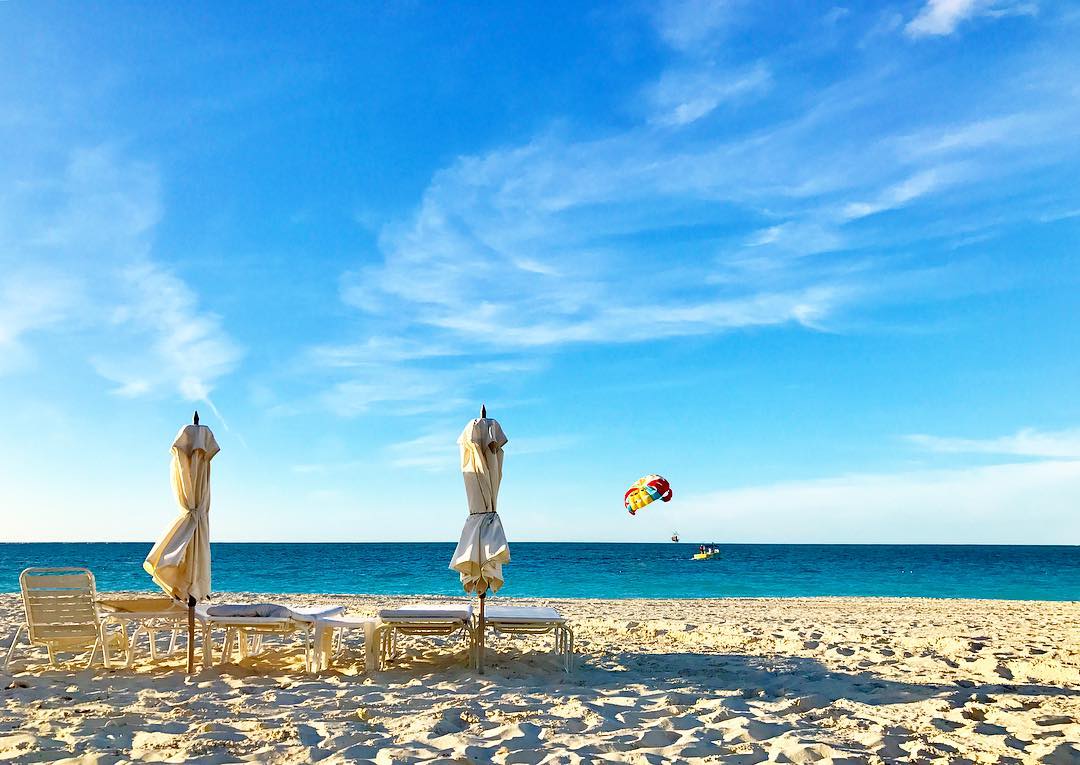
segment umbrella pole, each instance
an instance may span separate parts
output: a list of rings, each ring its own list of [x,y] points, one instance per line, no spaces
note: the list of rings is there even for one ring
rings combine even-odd
[[[188,602],[188,634],[187,657],[187,670],[188,674],[194,673],[194,613],[195,599],[189,595]]]
[[[485,603],[487,590],[486,586],[479,596],[480,601],[479,616],[479,633],[477,645],[477,666],[479,674],[484,674],[484,641],[486,628],[485,623]]]

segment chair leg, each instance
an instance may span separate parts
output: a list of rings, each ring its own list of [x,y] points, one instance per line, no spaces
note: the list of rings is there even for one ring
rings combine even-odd
[[[171,655],[175,652],[176,648],[178,631],[176,627],[173,627],[171,631],[171,637],[168,650],[168,655],[172,656]]]
[[[226,627],[220,662],[224,664],[231,658],[233,640],[235,633],[235,629],[231,627]]]
[[[19,625],[19,626],[9,646],[3,667],[3,671],[7,671],[8,667],[9,666],[19,638],[24,630],[28,629],[26,625]]]
[[[104,627],[102,626],[99,631],[99,635],[92,649],[86,668],[91,668],[99,647],[101,647],[103,664],[106,669],[110,668],[109,658],[107,650],[107,644],[104,637]]]
[[[49,657],[50,664],[53,668],[58,667],[58,663],[56,660],[55,652],[52,646],[50,644],[47,648]]]
[[[212,665],[212,653],[213,649],[212,642],[212,632],[209,624],[204,624],[202,631],[202,642],[201,646],[203,669],[209,669]],[[187,637],[191,638],[190,633]]]
[[[141,625],[137,625],[129,637],[126,634],[125,628],[125,637],[126,647],[125,651],[126,657],[126,668],[130,669],[134,664],[136,645],[139,633],[142,628]]]
[[[390,631],[393,628],[389,628],[387,632],[384,635],[382,648],[383,660],[382,664],[389,664],[393,661]]]
[[[129,638],[125,633],[126,650],[125,648],[127,669],[133,666],[137,641],[140,634],[143,630],[143,625],[136,625]]]

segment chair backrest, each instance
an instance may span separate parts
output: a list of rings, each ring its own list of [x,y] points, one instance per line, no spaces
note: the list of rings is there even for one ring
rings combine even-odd
[[[100,622],[95,603],[95,581],[91,572],[84,568],[65,567],[61,568],[28,568],[21,573],[20,582],[30,639],[33,643],[93,643],[98,638]]]

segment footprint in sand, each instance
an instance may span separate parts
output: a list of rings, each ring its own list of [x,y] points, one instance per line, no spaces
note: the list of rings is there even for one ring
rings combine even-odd
[[[462,710],[458,708],[452,708],[443,711],[431,729],[432,735],[437,736],[459,733],[463,731],[468,727],[468,723],[462,718]]]
[[[1039,762],[1048,765],[1074,765],[1080,762],[1080,746],[1072,743],[1063,743],[1058,746],[1048,754],[1041,758]]]
[[[1038,718],[1034,721],[1037,725],[1045,727],[1065,725],[1075,722],[1075,718],[1065,715],[1051,715]]]
[[[726,742],[737,743],[759,743],[776,737],[792,729],[790,725],[753,720],[745,717],[738,717],[720,723],[717,727],[725,732],[724,738]]]
[[[681,738],[681,734],[671,731],[654,729],[645,732],[634,741],[637,748],[650,749],[665,748],[675,743]]]

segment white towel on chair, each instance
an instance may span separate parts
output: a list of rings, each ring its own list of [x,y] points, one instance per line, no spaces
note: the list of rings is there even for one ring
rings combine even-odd
[[[303,622],[313,622],[316,617],[339,614],[345,610],[345,606],[336,606],[326,605],[291,608],[284,605],[269,603],[257,604],[225,604],[206,607],[206,613],[209,617],[228,618],[289,618]]]

